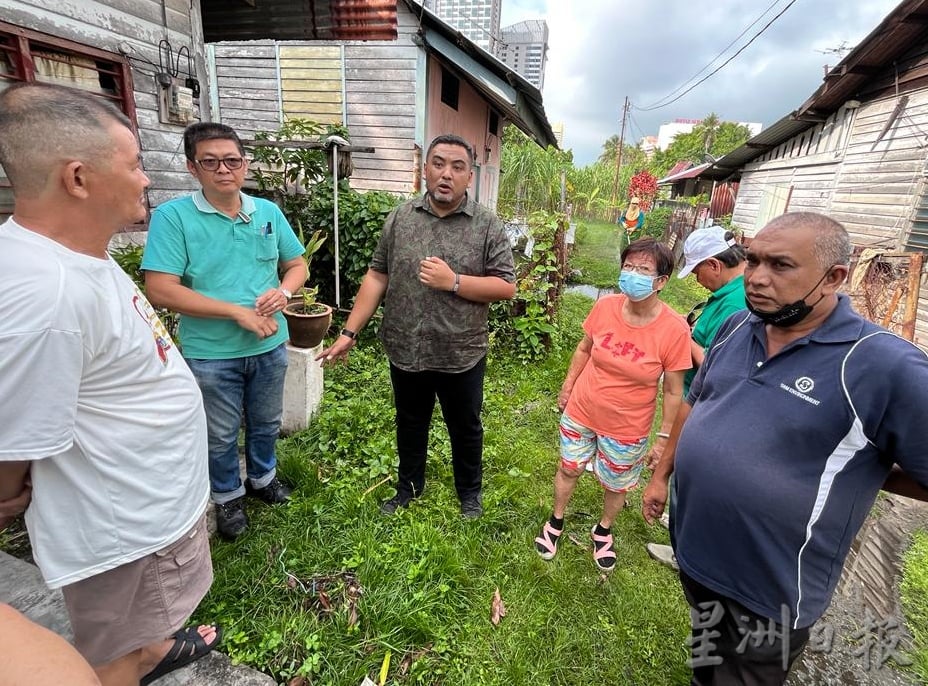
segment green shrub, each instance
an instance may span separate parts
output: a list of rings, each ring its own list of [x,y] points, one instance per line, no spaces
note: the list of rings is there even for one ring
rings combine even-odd
[[[664,236],[670,221],[673,212],[672,208],[666,207],[659,207],[652,209],[646,214],[643,227],[643,235],[645,235],[660,239]]]
[[[361,193],[350,188],[347,179],[339,182],[338,198],[339,204],[339,231],[340,287],[342,303],[353,298],[368,268],[387,216],[403,200],[398,195],[381,191],[370,191]],[[301,200],[301,218],[308,230],[325,229],[331,236],[314,257],[312,280],[320,289],[320,301],[334,302],[335,265],[334,218],[334,197],[331,181],[316,184]]]

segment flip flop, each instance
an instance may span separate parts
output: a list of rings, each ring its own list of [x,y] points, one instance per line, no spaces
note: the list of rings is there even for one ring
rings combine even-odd
[[[222,629],[214,624],[216,639],[208,645],[198,631],[198,626],[187,627],[179,630],[172,637],[174,642],[163,659],[147,674],[140,681],[140,686],[147,686],[156,680],[171,672],[187,665],[205,656],[220,644],[222,636]]]

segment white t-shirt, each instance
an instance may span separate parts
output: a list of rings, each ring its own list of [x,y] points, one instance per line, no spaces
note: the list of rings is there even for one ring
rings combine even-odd
[[[80,254],[7,220],[0,230],[0,460],[31,460],[32,500],[25,517],[36,560],[49,587],[60,587],[136,560],[173,542],[193,526],[205,508],[209,497],[206,423],[201,394],[188,367],[146,298],[114,261]]]

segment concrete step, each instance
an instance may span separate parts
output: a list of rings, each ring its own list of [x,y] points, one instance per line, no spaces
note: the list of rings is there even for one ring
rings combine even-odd
[[[73,636],[61,591],[47,588],[37,567],[0,551],[0,601],[14,607],[31,620],[59,634],[70,642]],[[157,686],[276,686],[276,681],[267,675],[240,665],[233,665],[229,657],[215,650],[205,657],[184,668],[171,673],[156,682]]]

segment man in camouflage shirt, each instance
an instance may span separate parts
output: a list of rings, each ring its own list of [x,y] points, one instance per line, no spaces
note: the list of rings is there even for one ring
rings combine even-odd
[[[482,514],[482,458],[483,430],[480,417],[488,340],[487,321],[490,302],[513,298],[515,277],[511,249],[501,220],[466,194],[473,177],[474,154],[468,143],[456,135],[442,135],[433,140],[426,154],[426,194],[401,204],[387,219],[369,269],[362,282],[346,326],[332,346],[323,351],[318,358],[325,362],[345,360],[359,332],[384,300],[383,320],[379,334],[388,355],[396,410],[397,447],[400,461],[395,495],[380,506],[386,515],[406,506],[424,490],[429,426],[437,396],[450,437],[455,484],[463,515],[474,519]]]

